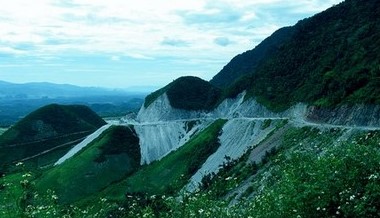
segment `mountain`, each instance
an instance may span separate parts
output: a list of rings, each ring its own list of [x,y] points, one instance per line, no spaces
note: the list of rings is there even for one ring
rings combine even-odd
[[[66,84],[57,84],[44,82],[40,82],[19,84],[0,81],[0,99],[7,99],[11,98],[16,99],[56,98],[61,97],[69,97],[92,96],[96,96],[113,95],[111,96],[120,95],[125,95],[126,93],[121,90],[114,90],[102,88],[94,87],[83,87]]]
[[[39,165],[25,169],[21,163],[0,178],[0,214],[10,213],[16,217],[29,216],[47,217],[52,216],[119,217],[380,217],[380,172],[380,106],[377,101],[380,95],[377,84],[378,42],[379,1],[348,0],[323,12],[276,33],[262,45],[235,58],[216,79],[209,82],[193,77],[179,78],[146,98],[136,117],[128,115],[114,124],[103,125],[64,153],[49,155],[55,164]],[[7,199],[14,194],[18,200],[12,202]],[[7,152],[11,157],[18,152]],[[361,99],[353,98],[366,93]]]
[[[106,123],[102,119],[86,106],[74,105],[61,105],[53,104],[51,105],[45,106],[33,112],[18,122],[1,135],[0,136],[0,156],[1,154],[0,163],[1,165],[6,164],[39,154],[39,153],[59,146],[68,143],[66,147],[70,146],[70,142],[74,142],[105,124]]]
[[[192,110],[209,110],[215,107],[221,92],[221,90],[215,87],[208,82],[196,77],[186,76],[188,77],[181,77],[175,80],[163,88],[158,90],[147,96],[145,101],[144,106],[147,107],[152,103],[160,96],[165,93],[167,96],[171,105],[175,108],[179,109]]]
[[[242,69],[255,69],[245,72],[244,76],[236,80],[231,80],[226,96],[234,96],[246,89],[249,96],[255,98],[261,103],[273,110],[282,111],[299,102],[303,102],[322,107],[332,107],[343,104],[356,104],[360,103],[373,104],[379,104],[380,72],[379,68],[380,28],[380,16],[379,2],[375,0],[366,1],[348,0],[310,18],[304,19],[291,28],[293,33],[278,49],[268,55],[257,65],[257,60],[249,54],[261,47],[259,46],[252,51],[241,55],[234,59],[248,60],[235,69],[239,72]],[[215,78],[228,81],[229,77],[227,77],[222,70]],[[234,60],[227,66],[232,64]]]
[[[90,87],[82,87],[64,84],[40,83],[35,83],[17,84],[0,81],[0,127],[7,127],[12,125],[33,111],[43,106],[51,104],[63,104],[68,105],[75,104],[79,104],[88,106],[98,114],[103,117],[121,116],[130,111],[137,111],[143,103],[143,100],[148,92],[145,92],[141,89],[133,88],[126,90],[114,90],[102,88]]]
[[[213,77],[210,83],[217,87],[224,88],[228,87],[234,81],[235,81],[243,75],[253,73],[260,65],[264,61],[269,57],[278,51],[281,47],[284,44],[293,36],[295,28],[291,27],[285,27],[276,31],[269,37],[264,40],[257,46],[253,49],[240,54],[235,57],[217,74]]]
[[[133,127],[127,126],[113,126],[105,131],[95,140],[89,144],[84,151],[49,170],[38,180],[37,187],[44,190],[47,188],[55,189],[56,193],[60,196],[60,202],[74,202],[85,197],[96,193],[109,186],[113,182],[118,181],[126,176],[131,174],[139,168],[141,157],[139,144],[139,140]]]

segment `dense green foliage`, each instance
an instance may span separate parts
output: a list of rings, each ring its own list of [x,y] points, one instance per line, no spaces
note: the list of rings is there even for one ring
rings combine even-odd
[[[328,130],[322,130],[311,128],[290,128],[284,135],[281,148],[278,152],[269,156],[269,162],[258,169],[254,178],[242,199],[248,199],[236,205],[249,215],[255,217],[378,217],[380,213],[379,201],[380,197],[378,193],[380,186],[378,175],[380,164],[380,149],[379,144],[380,132],[361,132],[353,133],[347,138],[347,130],[332,129]],[[235,165],[229,172],[237,171]],[[220,186],[218,182],[211,186]],[[238,181],[240,176],[234,174]]]
[[[254,72],[249,72],[226,90],[226,96],[231,97],[247,89],[250,96],[254,96],[259,102],[274,110],[283,110],[298,102],[310,103],[325,107],[337,105],[343,103],[371,103],[380,104],[380,9],[378,0],[361,1],[354,0],[348,0],[310,18],[300,21],[293,28],[294,34],[280,48],[266,58]],[[248,61],[240,64],[251,66],[253,61]]]
[[[182,77],[177,79],[163,88],[151,94],[146,97],[144,106],[147,107],[152,103],[160,96],[166,92],[170,103],[172,107],[180,109],[193,110],[209,110],[213,109],[218,100],[220,96],[221,91],[206,81],[196,77],[186,76],[188,77]]]
[[[105,188],[112,183],[117,181],[134,172],[139,168],[141,158],[139,142],[133,127],[127,126],[113,126],[100,135],[97,140],[88,145],[71,158],[44,173],[42,177],[38,179],[36,183],[39,190],[42,191],[48,189],[54,190],[60,197],[60,202],[66,203],[80,200]]]
[[[67,151],[71,146],[90,133],[105,124],[103,120],[86,106],[74,105],[61,105],[53,104],[41,108],[33,112],[21,120],[1,135],[0,136],[0,165],[6,164],[39,154],[50,149],[61,150]],[[44,161],[47,165],[49,161]]]
[[[276,31],[270,36],[264,40],[258,45],[253,49],[245,52],[234,57],[218,74],[214,76],[210,83],[218,87],[225,88],[229,86],[231,82],[236,80],[242,76],[248,73],[253,73],[259,67],[261,62],[274,53],[292,36],[294,32],[294,28],[289,27],[285,27]]]

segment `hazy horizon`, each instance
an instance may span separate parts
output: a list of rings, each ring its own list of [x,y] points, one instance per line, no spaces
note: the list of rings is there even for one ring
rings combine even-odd
[[[252,48],[281,27],[293,25],[299,20],[324,10],[342,0],[301,0],[296,2],[288,0],[284,1],[274,0],[255,0],[247,2],[243,0],[232,0],[212,1],[208,0],[192,1],[136,1],[113,0],[107,2],[88,0],[43,0],[29,1],[15,0],[2,5],[0,12],[0,80],[14,83],[45,82],[91,87],[119,88],[123,89],[135,86],[161,87],[181,76],[191,75],[210,80],[216,74],[236,55]]]

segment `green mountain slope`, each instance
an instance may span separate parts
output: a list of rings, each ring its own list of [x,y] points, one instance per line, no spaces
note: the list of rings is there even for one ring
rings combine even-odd
[[[371,103],[380,104],[380,9],[378,0],[361,1],[354,0],[348,0],[310,18],[300,21],[292,28],[295,33],[275,52],[266,57],[255,71],[244,76],[231,85],[227,92],[226,96],[233,96],[245,89],[260,102],[274,110],[283,110],[298,102],[304,102],[321,106],[333,106],[343,103]],[[251,66],[253,62],[249,61],[242,64],[237,70]]]
[[[49,189],[54,190],[60,197],[60,202],[65,203],[74,202],[92,194],[96,193],[105,188],[114,182],[121,179],[137,170],[140,165],[141,156],[140,151],[139,140],[133,127],[129,126],[112,126],[103,133],[97,139],[71,158],[44,173],[36,182],[38,189],[43,191]]]
[[[209,156],[215,152],[219,146],[218,136],[226,120],[216,120],[214,123],[198,134],[177,150],[172,152],[160,160],[143,167],[138,171],[129,177],[119,183],[109,187],[97,196],[115,200],[123,200],[126,193],[127,193],[133,196],[141,194],[149,196],[151,195],[174,194],[178,192],[188,181],[191,176],[199,169]]]
[[[274,53],[278,51],[285,42],[292,36],[294,32],[294,28],[290,27],[285,27],[276,31],[269,37],[264,40],[258,45],[253,49],[245,52],[236,56],[216,75],[211,79],[210,83],[218,87],[224,88],[228,87],[231,83],[231,81],[234,81],[242,76],[246,74],[253,73],[259,67],[261,62]]]
[[[196,77],[188,76],[186,77],[182,77],[177,79],[163,88],[154,92],[146,97],[144,106],[147,107],[152,103],[160,96],[166,92],[169,100],[172,107],[179,109],[194,110],[209,110],[213,108],[218,101],[221,91],[217,88],[212,85],[208,82]]]
[[[70,147],[70,142],[78,142],[78,140],[84,137],[105,124],[105,122],[97,115],[87,107],[76,105],[61,105],[53,104],[41,108],[31,113],[13,126],[0,136],[0,166],[4,164],[30,157],[57,146],[66,144]]]

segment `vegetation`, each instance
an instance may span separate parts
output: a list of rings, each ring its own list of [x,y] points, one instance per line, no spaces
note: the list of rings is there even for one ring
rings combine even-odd
[[[210,110],[219,102],[224,99],[233,97],[245,90],[248,94],[246,98],[253,98],[273,111],[282,111],[299,102],[311,104],[321,107],[332,107],[343,104],[380,104],[380,60],[380,8],[377,0],[362,1],[354,0],[347,0],[335,6],[310,18],[300,21],[294,26],[280,29],[252,50],[246,52],[235,57],[210,81],[212,85],[222,88],[222,93],[199,79],[188,77],[178,79],[164,88],[153,93],[146,98],[145,107],[149,105],[160,95],[167,92],[171,105],[176,108],[194,110],[201,109]]]
[[[293,151],[283,150],[277,155],[271,157],[271,168],[258,174],[256,178],[255,186],[251,186],[249,192],[254,196],[235,206],[241,209],[240,215],[245,212],[246,216],[261,217],[378,217],[380,212],[378,191],[380,187],[378,177],[380,155],[378,142],[380,134],[379,132],[360,133],[358,139],[351,142],[343,142],[336,146],[328,146],[328,141],[335,139],[339,132],[330,132],[325,135],[314,129],[300,129],[288,133],[287,138],[292,140],[284,143],[292,144]],[[296,134],[304,136],[309,133],[317,133],[310,138],[298,138]],[[311,144],[302,144],[314,137],[321,140],[322,144],[315,141],[309,141]]]
[[[73,157],[67,160],[60,165],[56,166],[44,173],[41,177],[37,179],[36,184],[37,188],[42,192],[48,189],[54,190],[60,197],[59,201],[62,203],[69,203],[77,201],[90,195],[98,192],[113,183],[133,173],[139,168],[141,158],[139,142],[134,129],[129,126],[113,126],[100,135],[97,140],[88,145]]]
[[[294,32],[294,28],[289,27],[285,27],[276,31],[270,36],[264,40],[258,45],[253,49],[245,52],[236,56],[216,75],[213,78],[210,82],[211,84],[221,88],[226,88],[234,81],[246,74],[255,72],[262,62],[266,60],[270,56],[277,52],[280,47],[292,36]]]
[[[277,129],[260,143],[275,145],[275,149],[267,150],[260,163],[255,162],[253,150],[248,150],[238,161],[226,156],[219,173],[206,175],[203,179],[200,190],[194,193],[185,193],[183,188],[191,177],[220,145],[218,139],[226,120],[218,120],[189,140],[186,144],[159,160],[141,167],[138,138],[132,127],[113,127],[106,131],[94,142],[61,165],[53,168],[32,171],[22,163],[17,163],[13,172],[0,173],[0,216],[5,217],[380,217],[380,131],[366,131],[359,128],[330,128],[330,126],[280,128],[289,121],[275,123],[269,119],[262,122],[261,131],[276,124]],[[233,96],[245,89],[250,96],[274,110],[283,110],[297,102],[306,102],[322,107],[359,103],[379,104],[380,10],[377,1],[346,0],[342,3],[311,18],[301,21],[295,26],[286,30],[292,33],[273,41],[273,47],[263,48],[266,55],[250,66],[240,66],[234,77],[246,74],[224,91],[222,97]],[[162,94],[167,93],[171,105],[176,108],[192,110],[208,110],[213,108],[221,95],[220,90],[201,80],[193,77],[185,77],[177,80],[147,97],[146,107]],[[253,51],[249,52],[235,59],[233,66]],[[12,134],[6,131],[1,137],[11,138]],[[196,122],[189,122],[185,124],[189,130]],[[225,81],[220,80],[220,86],[225,86]],[[244,73],[247,68],[253,72]]]
[[[33,112],[17,123],[0,137],[0,141],[1,145],[20,143],[28,142],[32,140],[39,140],[53,136],[73,133],[88,130],[94,130],[105,124],[105,122],[87,107],[78,105],[61,105],[54,104],[45,106]]]
[[[98,201],[94,197],[92,202],[80,207],[76,204],[69,206],[65,206],[59,203],[61,196],[53,191],[41,192],[34,188],[33,182],[36,178],[33,173],[21,171],[14,174],[8,175],[0,179],[2,186],[0,190],[0,212],[3,217],[23,216],[28,217],[106,217],[110,216],[117,217],[378,217],[380,213],[379,201],[380,181],[380,152],[379,147],[380,131],[357,132],[345,140],[339,141],[348,131],[335,129],[323,130],[312,128],[290,128],[285,132],[281,147],[278,151],[267,156],[265,163],[255,164],[249,164],[250,150],[240,160],[231,160],[228,156],[221,171],[208,180],[203,180],[205,185],[199,192],[177,196],[174,192],[161,192],[168,189],[172,185],[179,190],[184,181],[181,176],[187,170],[177,171],[178,159],[187,153],[185,147],[150,165],[133,175],[129,183],[122,182],[113,187],[120,185],[139,191],[138,185],[132,182],[143,182],[149,192],[145,194],[128,192],[126,196],[121,196],[118,202],[110,195],[109,188],[97,195]],[[216,124],[198,135],[202,138],[207,139],[205,134],[216,128],[214,133],[218,134]],[[120,195],[125,189],[119,187],[117,191]],[[235,191],[243,187],[247,188],[242,190],[240,195]],[[161,185],[167,189],[154,190]],[[186,147],[192,146],[194,142],[189,142]],[[240,199],[233,204],[229,204],[235,199]],[[193,152],[198,147],[192,147]],[[175,158],[176,164],[172,164]],[[175,180],[180,183],[176,185]]]
[[[262,123],[261,129],[264,130],[270,126],[272,122],[272,120],[271,119],[267,119],[263,121],[265,122]]]
[[[191,110],[210,110],[214,108],[219,99],[221,91],[206,81],[195,77],[188,76],[179,78],[158,91],[154,92],[146,97],[144,106],[147,107],[152,103],[160,96],[166,92],[170,103],[172,107],[180,109]]]
[[[289,39],[285,42],[274,52],[261,61],[260,65],[237,80],[231,80],[231,86],[225,90],[225,97],[232,97],[246,89],[250,97],[254,97],[261,103],[274,111],[281,111],[298,102],[304,102],[323,107],[335,106],[341,104],[353,104],[358,103],[379,104],[380,80],[380,11],[377,0],[364,1],[348,0],[310,18],[301,21],[291,28],[294,32]],[[239,68],[251,68],[256,65],[254,61],[241,61]],[[244,60],[241,56],[239,59]]]
[[[130,196],[141,194],[144,196],[168,194],[175,194],[185,185],[196,170],[199,169],[209,156],[219,147],[218,136],[226,120],[217,120],[204,130],[196,135],[184,145],[166,156],[159,161],[157,161],[145,166],[134,174],[115,186],[106,189],[103,194],[109,198],[119,200],[124,199],[126,191]]]
[[[33,112],[10,128],[0,136],[0,166],[2,167],[13,162],[37,155],[50,149],[55,152],[58,151],[59,154],[68,150],[73,145],[90,133],[105,124],[103,120],[87,107],[76,105],[68,105],[66,106],[53,104],[41,108]],[[35,159],[36,164],[41,165],[42,163],[49,164],[52,160],[46,161],[43,157],[42,160]]]

